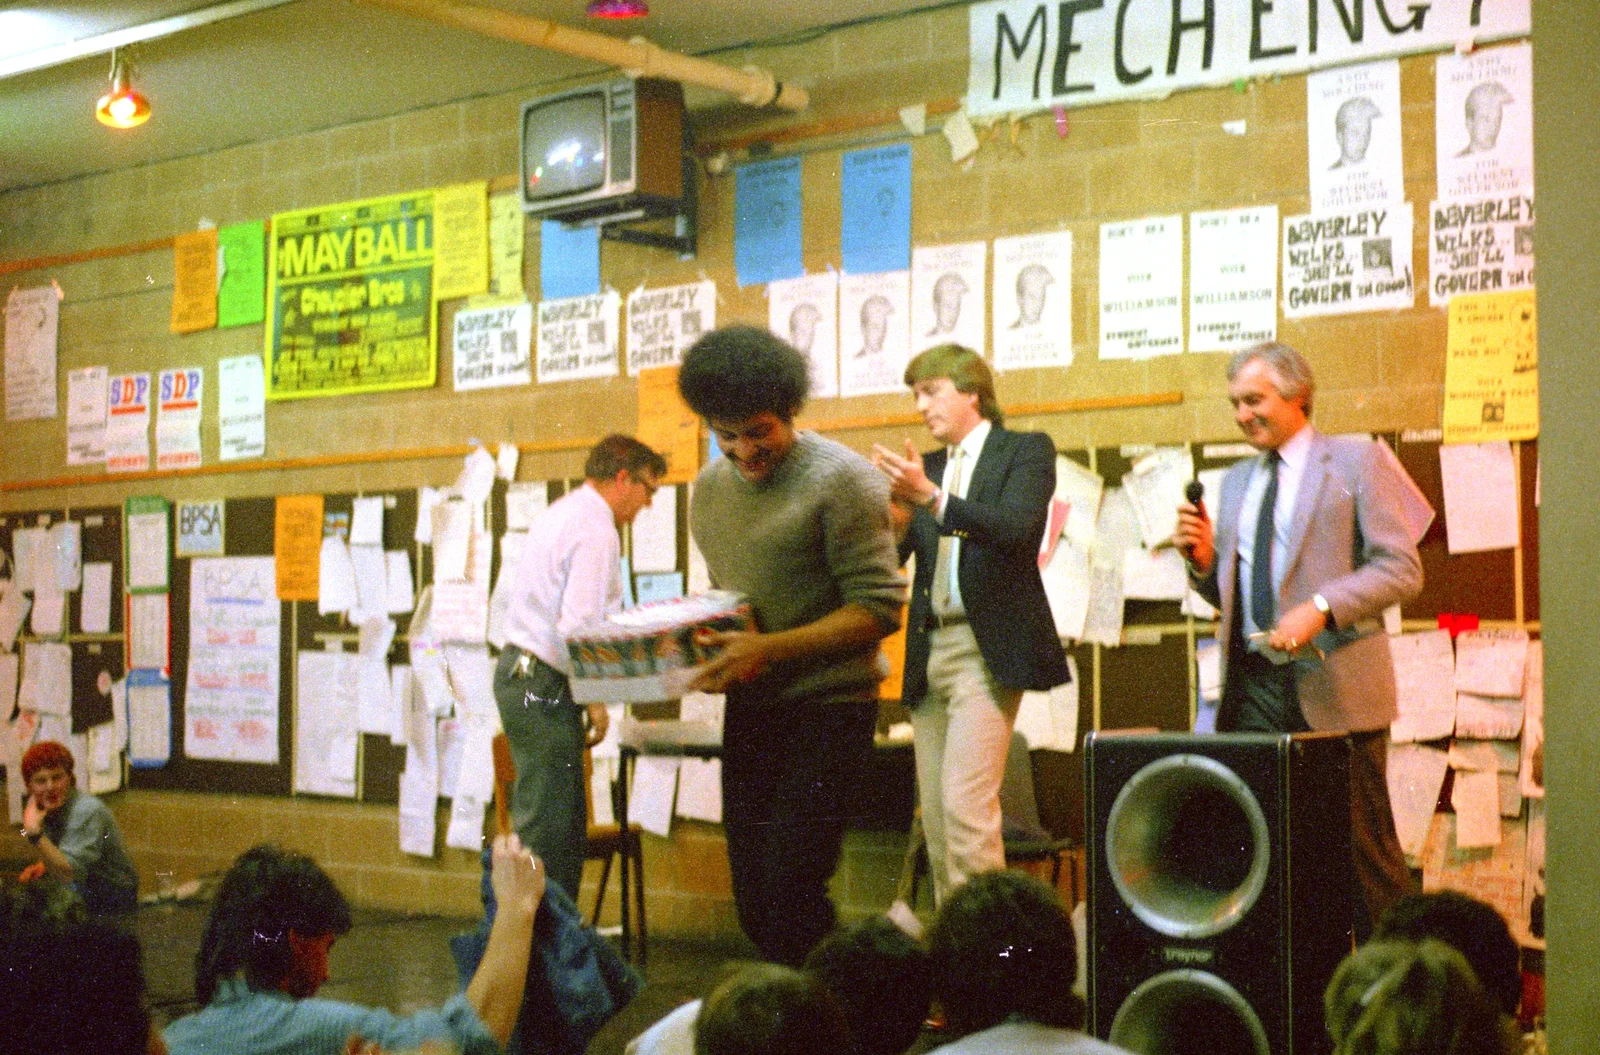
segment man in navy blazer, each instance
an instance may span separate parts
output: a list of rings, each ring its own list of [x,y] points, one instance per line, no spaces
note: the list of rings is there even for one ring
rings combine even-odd
[[[1349,732],[1352,742],[1351,775],[1352,840],[1358,892],[1367,912],[1356,924],[1361,934],[1413,886],[1395,832],[1386,782],[1386,743],[1397,706],[1392,657],[1380,619],[1385,608],[1417,596],[1423,572],[1405,507],[1406,480],[1397,462],[1377,441],[1326,437],[1309,424],[1315,379],[1305,358],[1286,344],[1266,343],[1237,352],[1228,365],[1229,392],[1238,426],[1262,456],[1239,462],[1223,477],[1214,524],[1203,508],[1184,503],[1175,542],[1188,559],[1196,590],[1221,609],[1219,640],[1223,657],[1223,694],[1217,722],[1218,731],[1296,732],[1311,729]]]
[[[920,802],[936,899],[940,901],[973,874],[1004,867],[999,791],[1016,712],[1023,690],[1047,690],[1068,680],[1066,660],[1049,608],[1037,563],[1055,483],[1055,447],[1047,434],[1006,431],[988,364],[969,348],[945,343],[919,354],[904,373],[929,432],[945,446],[919,456],[908,440],[903,456],[876,445],[873,460],[891,481],[901,560],[917,555],[910,607],[902,700],[911,709]]]

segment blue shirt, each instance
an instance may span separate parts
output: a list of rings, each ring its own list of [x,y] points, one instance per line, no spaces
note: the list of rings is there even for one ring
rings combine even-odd
[[[70,791],[66,803],[46,817],[42,826],[44,832],[73,866],[73,884],[93,914],[110,914],[134,911],[137,907],[138,878],[109,808],[98,797],[74,790]]]
[[[351,1034],[380,1045],[385,1051],[406,1051],[432,1039],[450,1041],[465,1055],[500,1055],[502,1049],[463,994],[458,994],[438,1009],[426,1009],[402,1018],[386,1010],[317,998],[298,1000],[282,992],[254,990],[240,977],[219,980],[213,1000],[199,1012],[180,1018],[165,1028],[164,1039],[171,1055],[343,1055]]]

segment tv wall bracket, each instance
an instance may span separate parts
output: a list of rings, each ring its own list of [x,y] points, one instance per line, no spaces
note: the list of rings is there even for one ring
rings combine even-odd
[[[695,258],[697,247],[696,217],[693,203],[689,202],[681,210],[665,215],[653,215],[646,209],[636,209],[599,219],[600,234],[603,239],[650,247],[675,252],[681,261]],[[660,226],[660,222],[669,219],[673,222],[673,233],[647,228],[639,225]]]

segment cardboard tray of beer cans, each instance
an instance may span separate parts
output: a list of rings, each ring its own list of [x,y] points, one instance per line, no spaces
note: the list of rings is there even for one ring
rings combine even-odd
[[[573,672],[571,687],[576,702],[640,703],[681,698],[700,667],[715,652],[697,640],[700,630],[733,631],[754,629],[753,612],[746,598],[731,591],[713,591],[645,604],[584,623],[568,635],[568,652]]]

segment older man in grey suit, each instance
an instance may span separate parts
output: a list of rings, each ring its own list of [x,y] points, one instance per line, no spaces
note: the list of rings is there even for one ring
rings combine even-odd
[[[1355,872],[1367,916],[1356,924],[1362,936],[1390,904],[1412,889],[1412,881],[1395,833],[1385,779],[1387,731],[1397,712],[1392,659],[1380,619],[1384,608],[1416,596],[1422,584],[1421,564],[1404,510],[1405,481],[1396,461],[1372,441],[1328,438],[1309,425],[1315,381],[1306,359],[1287,345],[1267,342],[1236,353],[1228,365],[1229,394],[1238,426],[1262,456],[1235,464],[1222,481],[1215,527],[1202,506],[1182,505],[1176,542],[1188,560],[1194,587],[1221,610],[1220,639],[1225,668],[1218,731],[1346,731],[1352,736],[1351,807]]]

